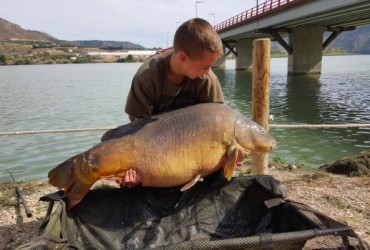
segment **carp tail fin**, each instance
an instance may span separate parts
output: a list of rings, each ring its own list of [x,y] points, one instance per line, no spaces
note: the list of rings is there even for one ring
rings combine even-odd
[[[78,155],[64,162],[53,169],[48,173],[49,183],[50,184],[60,189],[64,188],[65,192],[65,196],[67,201],[67,210],[71,209],[74,206],[79,203],[86,194],[90,189],[94,182],[88,183],[80,178],[76,173],[76,158],[82,155]]]

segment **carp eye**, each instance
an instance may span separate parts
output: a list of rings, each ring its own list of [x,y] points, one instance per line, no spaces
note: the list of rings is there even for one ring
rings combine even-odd
[[[265,134],[266,132],[266,130],[262,127],[255,125],[252,127],[258,132],[262,134]]]

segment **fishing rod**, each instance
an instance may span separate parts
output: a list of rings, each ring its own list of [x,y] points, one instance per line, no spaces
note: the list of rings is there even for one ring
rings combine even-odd
[[[32,213],[28,206],[26,201],[21,191],[21,190],[17,184],[13,175],[10,171],[7,171],[10,175],[13,181],[16,186],[16,191],[17,195],[22,202],[23,206],[24,206],[25,212],[28,218],[31,217],[32,217]]]

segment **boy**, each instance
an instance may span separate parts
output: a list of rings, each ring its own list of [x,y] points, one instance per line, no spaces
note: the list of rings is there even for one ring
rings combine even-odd
[[[224,103],[223,93],[217,78],[210,68],[223,53],[223,47],[222,42],[218,35],[207,21],[199,18],[195,18],[189,20],[181,25],[177,30],[174,37],[174,44],[173,49],[168,49],[154,56],[145,62],[139,69],[133,78],[131,88],[128,95],[125,110],[132,122],[143,117],[199,103],[212,102]],[[140,180],[133,168],[125,172],[125,178],[120,185],[130,187],[137,185]]]

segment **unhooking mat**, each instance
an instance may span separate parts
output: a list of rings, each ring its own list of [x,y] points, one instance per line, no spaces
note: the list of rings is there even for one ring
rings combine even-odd
[[[288,200],[286,196],[286,188],[278,181],[270,176],[253,176],[237,177],[228,182],[224,177],[217,173],[206,178],[187,191],[181,193],[178,188],[154,188],[138,187],[130,189],[119,188],[91,190],[83,200],[70,211],[66,212],[62,191],[44,196],[41,200],[50,201],[50,206],[39,237],[19,249],[212,249],[369,249],[369,246],[358,237],[349,226],[340,223],[303,204]]]

